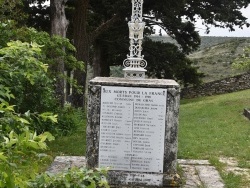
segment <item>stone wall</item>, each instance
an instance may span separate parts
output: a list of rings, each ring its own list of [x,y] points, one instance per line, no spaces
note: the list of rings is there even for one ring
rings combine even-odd
[[[233,92],[248,89],[250,89],[250,73],[244,73],[246,74],[239,75],[232,77],[203,84],[201,86],[197,87],[191,87],[183,88],[181,92],[181,97],[184,98],[192,98],[204,96],[210,96],[220,94],[230,93]]]

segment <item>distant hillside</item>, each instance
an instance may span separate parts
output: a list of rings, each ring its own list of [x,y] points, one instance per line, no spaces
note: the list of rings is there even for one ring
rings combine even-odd
[[[245,47],[250,45],[250,38],[231,38],[222,42],[216,43],[218,42],[218,38],[216,37],[214,42],[211,37],[211,42],[206,43],[204,42],[203,48],[202,48],[196,52],[195,52],[189,56],[190,58],[191,59],[195,61],[195,66],[199,67],[199,70],[205,74],[204,82],[207,82],[229,77],[239,74],[244,73],[244,71],[234,70],[232,68],[232,64],[235,59],[236,58],[241,54],[242,54]]]
[[[206,36],[201,36],[201,41],[200,50],[219,44],[227,42],[231,40],[235,40],[250,39],[247,37],[226,37]],[[155,41],[168,42],[177,44],[176,43],[176,41],[169,37],[165,36],[150,36],[150,40],[151,39]]]
[[[201,44],[200,49],[188,56],[195,62],[195,67],[199,67],[199,71],[205,74],[204,82],[207,82],[217,80],[228,77],[243,73],[243,71],[235,70],[232,69],[231,65],[234,59],[242,53],[244,48],[245,47],[250,45],[250,38],[242,37],[209,37],[201,37]],[[169,37],[152,36],[151,39],[157,41],[176,43],[174,40]]]

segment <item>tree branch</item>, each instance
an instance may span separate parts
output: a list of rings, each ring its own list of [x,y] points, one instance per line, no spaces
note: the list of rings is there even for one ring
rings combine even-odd
[[[151,19],[155,19],[157,17],[153,16],[143,15],[143,18]]]
[[[95,30],[91,36],[91,38],[90,36],[92,42],[104,31],[108,29],[109,29],[110,26],[120,19],[120,18],[119,14],[115,14],[112,18],[103,23],[98,27]]]

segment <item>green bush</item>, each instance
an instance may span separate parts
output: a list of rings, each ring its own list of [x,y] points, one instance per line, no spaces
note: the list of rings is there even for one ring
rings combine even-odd
[[[80,126],[84,126],[81,124],[83,123],[84,115],[82,109],[77,109],[67,105],[64,106],[66,107],[58,108],[55,110],[54,110],[57,115],[58,113],[57,120],[58,123],[52,126],[49,121],[41,121],[41,119],[33,117],[33,125],[38,132],[48,131],[52,133],[53,135],[58,136],[63,136],[71,134]]]
[[[54,138],[50,133],[46,132],[39,135],[34,131],[30,130],[31,125],[29,121],[29,117],[30,113],[28,112],[24,114],[16,113],[14,109],[15,105],[10,105],[9,102],[15,96],[11,93],[9,88],[2,85],[0,85],[0,187],[14,188],[17,187],[27,187],[27,182],[30,178],[34,178],[36,171],[35,167],[39,162],[38,160],[34,160],[32,164],[33,159],[37,158],[39,151],[47,149],[46,140],[52,141]],[[46,113],[42,114],[36,114],[37,118],[43,119],[43,121],[50,120],[53,122],[56,122],[56,116],[50,113]]]
[[[2,76],[9,77],[2,79],[7,81],[6,86],[11,86],[12,93],[15,95],[18,100],[14,102],[17,106],[17,111],[26,112],[28,109],[34,112],[53,111],[59,106],[57,98],[54,91],[55,89],[56,80],[63,77],[75,87],[77,87],[74,81],[57,72],[55,67],[58,59],[63,60],[67,69],[72,70],[76,68],[81,69],[83,68],[83,64],[77,61],[73,55],[75,52],[75,48],[67,39],[56,36],[51,37],[47,32],[39,32],[32,28],[20,28],[13,31],[14,27],[11,23],[7,24],[2,23],[2,27],[0,27],[0,33],[6,36],[2,38],[0,46],[2,46],[0,54],[2,65],[0,65],[0,71],[8,74],[2,75]],[[15,70],[20,69],[18,73],[22,72],[27,75],[13,77],[8,72],[8,70]],[[31,72],[35,71],[32,78],[29,78]],[[42,64],[46,70],[46,71],[40,69]],[[11,31],[6,32],[7,29]],[[10,42],[7,40],[14,40]]]
[[[17,41],[14,41],[7,43],[7,47],[0,49],[0,85],[4,88],[8,90],[11,95],[8,99],[10,104],[15,104],[13,110],[19,114],[23,114],[30,119],[37,116],[37,114],[50,110],[53,104],[54,108],[56,103],[52,86],[53,86],[51,80],[47,74],[48,65],[43,63],[40,59],[41,55],[41,49],[39,45],[35,43],[29,43]],[[11,129],[18,131],[19,127],[15,123],[15,121],[8,123]],[[38,112],[30,115],[29,111]],[[3,106],[3,101],[1,101]],[[33,130],[35,129],[33,126]]]
[[[30,182],[29,187],[32,188],[45,188],[43,187],[52,188],[63,188],[61,187],[70,188],[102,188],[100,187],[106,188],[110,188],[106,179],[107,171],[106,169],[100,169],[98,168],[94,170],[88,170],[84,168],[73,168],[63,172],[55,175],[46,173],[40,175],[34,180]]]
[[[52,80],[49,78],[47,73],[48,65],[43,63],[42,60],[41,46],[36,43],[30,43],[18,41],[13,41],[8,43],[7,42],[7,47],[0,49],[0,73],[1,71],[0,79],[0,83],[10,88],[11,92],[14,94],[15,98],[11,100],[12,104],[16,104],[16,111],[22,113],[23,113],[29,110],[36,112],[40,112],[49,110],[52,105],[56,103],[55,96],[54,98],[53,84]]]
[[[29,119],[32,123],[33,129],[40,133],[47,131],[64,135],[74,129],[75,126],[74,113],[67,114],[65,109],[60,109],[59,103],[55,94],[55,85],[57,77],[64,77],[64,75],[58,75],[55,71],[54,67],[57,59],[59,58],[63,60],[66,68],[72,70],[75,68],[82,69],[83,67],[83,63],[77,61],[73,55],[75,51],[74,46],[66,39],[57,36],[51,37],[47,32],[39,32],[32,28],[15,28],[15,26],[12,22],[2,23],[0,21],[0,33],[3,35],[0,40],[0,85],[7,87],[16,98],[11,98],[10,103],[15,104],[15,110],[17,113],[24,114],[29,111],[36,113],[30,114]],[[51,126],[51,124],[36,118],[36,114],[43,113],[44,112],[53,112],[60,113],[59,122],[58,126]],[[66,80],[76,87],[77,87],[74,81],[65,77]],[[59,133],[60,130],[64,132]],[[14,40],[10,42],[9,40]],[[11,126],[15,127],[16,125]]]
[[[0,156],[0,187],[14,188],[17,187],[27,187],[27,182],[30,178],[34,178],[36,173],[35,166],[39,160],[31,162],[31,159],[36,158],[38,159],[38,151],[47,149],[46,140],[53,141],[53,136],[48,132],[38,135],[36,133],[29,130],[26,126],[21,134],[16,134],[13,130],[9,134],[5,134],[4,139],[1,143],[0,148],[1,149]],[[27,172],[24,171],[29,171]]]
[[[60,109],[57,111],[58,117],[58,123],[55,129],[57,135],[65,135],[70,134],[78,128],[76,127],[82,126],[83,121],[84,117],[84,113],[83,113],[82,109],[78,109],[74,108],[69,105],[64,106],[66,107]]]

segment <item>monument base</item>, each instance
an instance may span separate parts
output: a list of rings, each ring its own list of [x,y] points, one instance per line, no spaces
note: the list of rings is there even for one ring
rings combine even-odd
[[[171,174],[173,175],[167,174],[159,174],[145,173],[137,172],[139,173],[133,172],[134,173],[129,172],[113,171],[109,171],[108,174],[108,181],[111,188],[169,188],[180,187],[181,185],[181,179],[179,175],[177,174]]]
[[[177,173],[177,145],[178,122],[180,95],[180,86],[173,80],[148,79],[140,80],[134,80],[123,78],[105,78],[97,77],[89,81],[88,100],[88,110],[87,143],[86,154],[87,168],[106,167],[110,167],[108,174],[108,181],[111,187],[118,188],[126,187],[141,188],[155,188],[180,187],[180,179]]]

